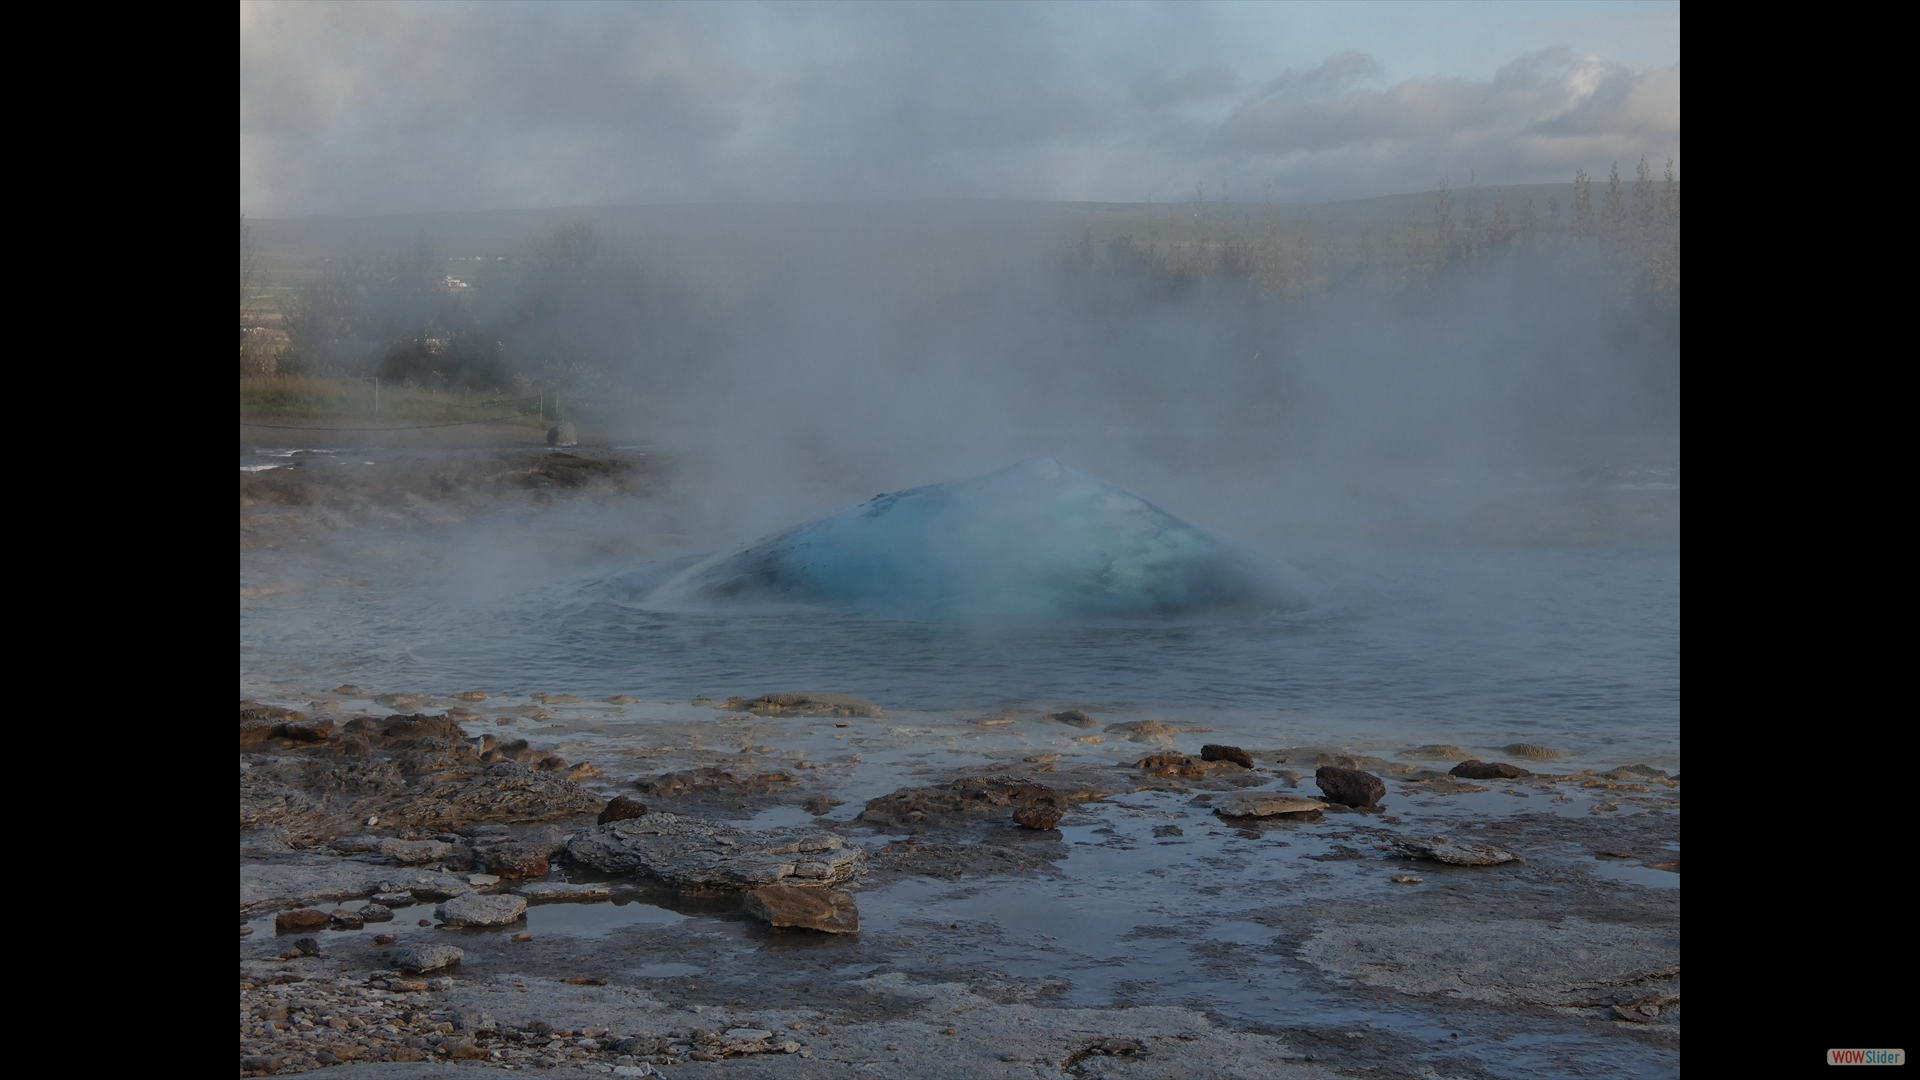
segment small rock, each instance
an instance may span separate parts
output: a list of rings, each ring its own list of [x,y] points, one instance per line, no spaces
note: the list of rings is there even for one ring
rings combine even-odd
[[[1521,860],[1512,852],[1490,845],[1466,841],[1455,841],[1445,837],[1433,837],[1428,839],[1404,838],[1394,841],[1402,852],[1409,855],[1459,865],[1475,866],[1499,864]]]
[[[489,1052],[479,1047],[470,1039],[462,1039],[447,1046],[447,1056],[452,1060],[482,1060],[486,1058]]]
[[[1423,879],[1417,876],[1402,874],[1397,874],[1392,876],[1392,881],[1396,883],[1415,885],[1423,883]]]
[[[418,902],[412,893],[404,890],[376,892],[370,899],[372,903],[390,908],[410,906]]]
[[[1153,835],[1157,838],[1184,835],[1183,829],[1177,825],[1165,825],[1153,827]]]
[[[488,848],[482,853],[488,868],[501,877],[520,879],[530,879],[542,877],[550,871],[550,850],[545,843],[508,843]]]
[[[357,913],[362,922],[385,922],[390,921],[394,918],[391,909],[383,905],[375,903],[369,903],[359,908]]]
[[[432,992],[445,992],[451,990],[454,985],[454,981],[451,977],[443,976],[428,980],[427,987]]]
[[[835,807],[844,805],[844,801],[830,798],[825,795],[818,795],[801,804],[801,808],[816,817],[823,816],[828,813]]]
[[[826,888],[809,888],[774,885],[746,892],[743,906],[747,913],[776,927],[796,927],[832,933],[853,933],[858,931],[858,914],[854,899],[850,894]]]
[[[1049,830],[1055,828],[1063,817],[1060,807],[1043,803],[1037,803],[1017,809],[1012,816],[1017,823],[1027,828],[1039,830]]]
[[[611,885],[592,883],[580,884],[561,882],[530,882],[515,890],[517,894],[524,897],[530,902],[595,902],[612,898],[613,890]]]
[[[1207,744],[1202,747],[1201,754],[1202,761],[1229,761],[1251,770],[1255,766],[1252,756],[1242,748],[1221,744]]]
[[[458,692],[452,695],[455,700],[464,701],[477,701],[486,700],[488,696],[485,692],[477,691]]]
[[[1212,804],[1216,814],[1232,817],[1264,817],[1287,814],[1297,814],[1324,810],[1328,804],[1321,800],[1267,792],[1251,792],[1229,795]]]
[[[500,879],[497,875],[485,874],[470,874],[466,879],[470,885],[478,886],[490,886],[498,883]]]
[[[332,920],[330,914],[314,909],[300,909],[280,913],[275,920],[276,930],[282,932],[319,927],[329,925]]]
[[[743,1028],[735,1028],[725,1031],[725,1038],[736,1041],[757,1041],[772,1038],[772,1031]]]
[[[1560,752],[1541,745],[1524,743],[1514,743],[1502,748],[1504,753],[1537,761],[1551,760],[1564,756]]]
[[[1504,762],[1486,763],[1473,758],[1457,765],[1449,771],[1449,775],[1469,779],[1509,779],[1532,775],[1529,771]]]
[[[598,824],[640,817],[647,813],[648,809],[644,804],[625,795],[620,795],[611,800],[598,816]]]
[[[418,1049],[403,1046],[395,1048],[392,1052],[392,1061],[403,1063],[421,1062],[426,1060],[426,1054]]]
[[[442,945],[419,945],[402,948],[392,957],[395,966],[405,971],[418,973],[440,969],[459,962],[464,955],[464,951],[454,946]]]
[[[358,928],[362,926],[365,920],[359,912],[345,909],[336,909],[330,913],[332,924],[347,928]]]
[[[391,945],[397,941],[397,936],[392,934],[381,934],[375,936],[374,940],[377,945]]]
[[[333,721],[322,719],[282,724],[280,732],[283,736],[294,741],[311,743],[325,741],[334,730]]]
[[[517,942],[521,942],[532,941],[533,935],[529,932],[522,932],[512,936],[511,940]]]
[[[1385,783],[1380,778],[1364,771],[1333,766],[1322,766],[1317,769],[1315,775],[1316,784],[1331,802],[1352,806],[1375,806],[1386,793]]]
[[[1404,758],[1450,760],[1459,760],[1469,758],[1469,754],[1461,748],[1445,744],[1431,744],[1403,752],[1400,756]]]
[[[1080,728],[1090,728],[1097,725],[1097,721],[1080,710],[1065,710],[1060,712],[1047,715],[1046,719]]]
[[[451,926],[487,926],[506,925],[524,918],[527,905],[526,898],[513,895],[497,895],[467,894],[442,903],[436,910],[436,915]]]
[[[410,841],[390,838],[381,840],[379,847],[380,854],[404,865],[414,865],[438,861],[447,857],[453,850],[452,845],[432,840]]]
[[[294,949],[302,956],[316,956],[319,950],[317,939],[310,937],[302,937],[293,942]]]

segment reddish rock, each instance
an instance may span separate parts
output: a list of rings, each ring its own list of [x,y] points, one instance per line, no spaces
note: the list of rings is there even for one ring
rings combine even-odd
[[[315,928],[329,925],[333,919],[328,913],[313,909],[300,909],[281,913],[275,918],[276,931],[288,931]]]
[[[421,1062],[426,1060],[426,1055],[422,1050],[402,1046],[392,1049],[391,1060],[395,1062]]]
[[[332,732],[335,726],[331,720],[322,719],[286,723],[281,726],[280,735],[297,742],[324,742]]]
[[[1229,761],[1251,770],[1254,766],[1254,761],[1248,752],[1238,747],[1220,744],[1207,744],[1202,747],[1201,754],[1202,761]]]
[[[852,933],[858,931],[858,917],[854,899],[850,894],[826,888],[806,888],[775,885],[749,891],[744,896],[744,907],[747,913],[776,927],[793,927],[817,930],[829,933]]]
[[[550,871],[550,853],[541,846],[518,843],[510,843],[487,849],[482,855],[490,872],[505,878],[523,879],[543,877]]]
[[[451,1044],[447,1049],[447,1056],[452,1060],[483,1060],[488,1057],[488,1051],[478,1047],[469,1039],[463,1039]]]
[[[1013,816],[1017,823],[1030,829],[1046,830],[1055,828],[1063,817],[1063,813],[1059,807],[1046,803],[1035,803],[1017,809]]]
[[[621,795],[610,801],[598,816],[598,824],[640,817],[648,813],[648,808],[642,803],[627,796]]]
[[[1322,766],[1316,770],[1315,781],[1329,802],[1352,806],[1375,806],[1386,793],[1385,784],[1380,778],[1360,770],[1331,766]]]
[[[1457,765],[1449,771],[1451,775],[1467,779],[1510,779],[1531,775],[1529,771],[1506,762],[1484,763],[1474,758]]]

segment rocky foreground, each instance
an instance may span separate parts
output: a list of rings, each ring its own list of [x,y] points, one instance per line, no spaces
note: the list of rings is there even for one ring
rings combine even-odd
[[[570,1068],[624,1076],[1502,1076],[1512,1036],[1526,1033],[1551,1071],[1657,1072],[1678,1064],[1678,988],[1678,878],[1678,779],[1646,765],[1551,771],[1555,750],[1515,744],[1488,761],[1453,746],[1411,747],[1388,759],[1329,748],[1260,749],[1197,741],[1205,730],[1159,719],[1104,723],[1083,711],[905,719],[840,694],[786,694],[662,706],[649,718],[632,699],[371,696],[347,686],[304,707],[241,703],[241,1075],[329,1070],[340,1076],[423,1075],[444,1067]],[[1049,923],[1046,911],[1072,897],[1084,916]]]

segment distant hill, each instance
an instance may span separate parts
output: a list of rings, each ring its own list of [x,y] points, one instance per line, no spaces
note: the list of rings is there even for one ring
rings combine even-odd
[[[1426,231],[1435,225],[1438,191],[1341,201],[1264,204],[1243,199],[1149,203],[959,200],[687,204],[443,212],[357,218],[249,219],[268,295],[318,276],[327,261],[394,251],[424,240],[448,262],[448,274],[458,277],[477,262],[509,258],[555,228],[581,220],[652,249],[673,271],[710,286],[734,284],[788,267],[810,267],[824,258],[860,268],[861,276],[966,279],[1051,257],[1077,242],[1100,244],[1123,234],[1142,244],[1191,245],[1200,239],[1252,241],[1273,229],[1314,234],[1316,243],[1350,246],[1371,229],[1383,242],[1409,224]],[[1549,226],[1549,206],[1557,201],[1560,228],[1569,220],[1572,184],[1543,184],[1452,190],[1454,220],[1490,222],[1499,202],[1517,225],[1529,199],[1540,228]]]

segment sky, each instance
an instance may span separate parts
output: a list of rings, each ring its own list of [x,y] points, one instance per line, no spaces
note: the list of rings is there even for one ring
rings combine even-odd
[[[1444,180],[1457,186],[1570,181],[1577,167],[1603,176],[1614,161],[1627,176],[1643,154],[1660,170],[1679,155],[1679,6],[1677,2],[1379,3],[350,3],[245,0],[240,7],[240,202],[249,217],[362,216],[430,211],[705,202],[960,198],[1117,201],[1193,199],[1198,184],[1242,198],[1320,201],[1429,190]]]

